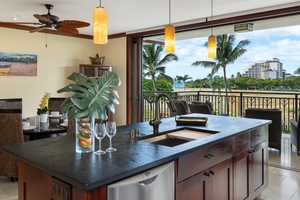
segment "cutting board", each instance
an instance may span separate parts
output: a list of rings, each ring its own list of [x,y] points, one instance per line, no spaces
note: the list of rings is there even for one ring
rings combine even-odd
[[[178,131],[166,134],[170,137],[173,138],[174,138],[186,140],[195,140],[200,139],[211,135],[213,134],[203,132],[188,130],[180,130],[182,131]]]

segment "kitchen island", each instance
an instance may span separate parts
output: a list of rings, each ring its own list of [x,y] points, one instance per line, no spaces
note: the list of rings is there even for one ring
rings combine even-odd
[[[117,152],[107,153],[100,156],[93,153],[79,154],[75,152],[75,135],[70,135],[5,146],[4,150],[20,158],[19,167],[19,200],[59,199],[57,191],[70,191],[69,199],[77,200],[94,199],[106,199],[107,185],[171,161],[175,161],[175,181],[176,199],[213,199],[211,195],[223,195],[222,199],[255,199],[268,185],[268,125],[272,121],[243,118],[235,118],[211,115],[196,115],[207,117],[208,121],[206,126],[176,126],[174,118],[163,119],[159,129],[160,133],[163,132],[187,127],[218,132],[207,137],[171,147],[141,141],[141,137],[148,137],[153,134],[153,127],[147,122],[117,127],[117,135],[113,139],[113,147],[117,148]],[[138,138],[130,139],[129,131],[137,128],[145,135]],[[210,183],[206,178],[211,180],[209,192],[200,191],[194,184],[199,184],[199,188],[204,188],[203,184]],[[102,149],[108,148],[108,137],[102,141]],[[225,189],[226,197],[221,192]],[[222,171],[220,175],[219,177],[217,171]]]

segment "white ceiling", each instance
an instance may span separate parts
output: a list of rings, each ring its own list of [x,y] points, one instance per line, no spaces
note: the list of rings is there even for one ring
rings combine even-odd
[[[300,15],[294,15],[290,16],[287,16],[278,18],[274,18],[265,20],[252,21],[254,22],[248,21],[252,23],[253,23],[253,31],[282,27],[286,27],[291,26],[300,25]],[[207,37],[212,34],[211,33],[211,28],[204,28],[206,29],[201,29],[176,33],[175,37],[176,41],[181,40],[183,40],[195,38]],[[232,25],[228,25],[224,26],[221,26],[213,28],[213,31],[214,35],[229,34],[235,33],[234,32],[234,26]],[[164,35],[157,35],[155,36],[145,37],[144,40],[148,40],[155,41],[163,43],[164,41]]]
[[[106,8],[108,13],[108,35],[127,32],[128,33],[136,32],[148,29],[160,28],[168,24],[168,0],[102,0],[102,6]],[[54,8],[52,9],[51,14],[56,15],[62,20],[76,20],[88,22],[92,24],[93,20],[93,9],[100,4],[99,0],[13,0],[0,0],[0,21],[5,22],[14,22],[12,18],[18,15],[22,16],[16,21],[21,22],[37,22],[37,19],[33,17],[33,14],[47,14],[44,4],[53,4]],[[299,5],[300,0],[214,0],[214,14],[215,18],[220,18],[225,15],[237,15],[243,12],[251,13],[266,10],[270,10],[285,7],[289,7],[292,5]],[[211,0],[171,0],[172,9],[171,14],[172,14],[171,23],[174,25],[185,24],[197,21],[202,21],[211,15],[210,4]],[[92,26],[85,28],[80,28],[79,31],[82,34],[92,35]]]

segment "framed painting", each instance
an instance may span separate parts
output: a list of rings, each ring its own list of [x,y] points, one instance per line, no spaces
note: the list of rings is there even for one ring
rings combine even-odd
[[[10,53],[6,53],[0,52],[0,76],[37,76],[37,55],[23,54]]]

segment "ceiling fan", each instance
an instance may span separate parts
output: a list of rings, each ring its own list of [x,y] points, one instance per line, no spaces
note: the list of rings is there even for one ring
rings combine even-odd
[[[77,34],[80,32],[76,29],[78,28],[87,27],[91,24],[86,22],[74,20],[67,20],[59,21],[59,17],[55,16],[56,15],[51,15],[50,11],[53,7],[53,5],[49,4],[45,4],[45,6],[48,10],[48,13],[44,15],[34,14],[33,16],[39,20],[39,23],[16,22],[5,22],[3,23],[23,24],[41,25],[43,25],[34,29],[30,30],[30,33],[41,31],[47,28],[53,28],[53,27],[58,31],[63,33],[72,34]]]

